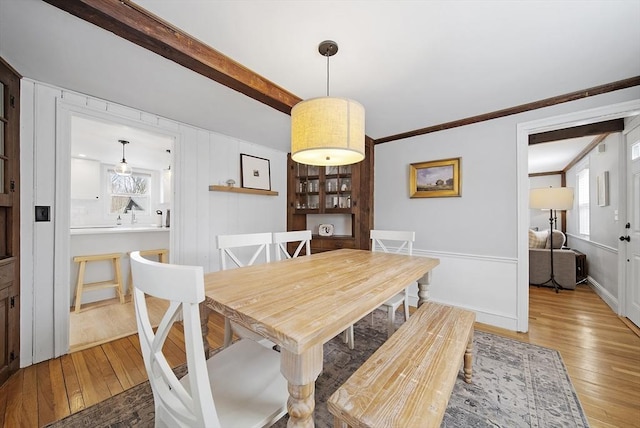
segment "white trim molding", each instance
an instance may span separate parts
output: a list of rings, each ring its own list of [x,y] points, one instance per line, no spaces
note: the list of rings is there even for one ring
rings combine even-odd
[[[640,99],[605,106],[518,124],[517,129],[517,162],[516,166],[517,174],[517,228],[515,232],[517,236],[517,317],[518,331],[528,332],[529,300],[529,288],[528,273],[529,269],[528,252],[528,235],[529,219],[528,194],[529,190],[528,169],[528,143],[529,135],[554,130],[580,125],[584,125],[612,119],[627,117],[637,114],[640,110]]]
[[[457,253],[442,252],[414,249],[413,254],[417,256],[439,258],[440,264],[433,270],[429,287],[429,299],[436,302],[461,307],[476,312],[476,321],[512,330],[517,330],[517,318],[515,310],[517,297],[516,288],[517,259],[512,258]],[[412,284],[409,288],[409,297],[411,306],[417,306],[417,284]],[[492,289],[497,291],[489,295],[482,290]]]
[[[603,286],[595,280],[590,276],[588,276],[588,283],[591,288],[609,305],[614,312],[619,314],[619,301]]]

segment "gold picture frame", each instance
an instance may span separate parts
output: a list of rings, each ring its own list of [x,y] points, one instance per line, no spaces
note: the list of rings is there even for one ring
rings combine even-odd
[[[461,197],[461,175],[460,171],[461,157],[416,163],[410,164],[410,198],[452,197]]]

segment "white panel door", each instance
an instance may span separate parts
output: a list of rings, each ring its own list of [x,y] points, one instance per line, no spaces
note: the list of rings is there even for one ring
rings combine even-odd
[[[628,188],[627,207],[628,211],[626,228],[621,238],[627,240],[626,269],[626,303],[625,314],[635,325],[640,326],[640,126],[637,126],[626,135],[626,147],[628,159],[627,178]]]

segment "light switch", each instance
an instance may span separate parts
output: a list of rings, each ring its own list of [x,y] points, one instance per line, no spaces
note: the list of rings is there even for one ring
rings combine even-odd
[[[50,220],[50,206],[35,206],[35,221],[38,222],[44,222],[42,221],[49,222]]]

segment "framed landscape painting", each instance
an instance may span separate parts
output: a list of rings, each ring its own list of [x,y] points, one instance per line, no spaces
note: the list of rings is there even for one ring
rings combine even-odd
[[[446,159],[410,164],[410,198],[445,197],[457,197],[461,196],[461,179],[460,168],[461,158]]]

